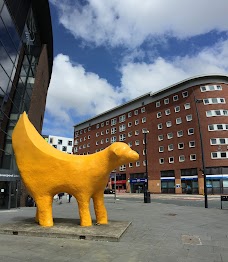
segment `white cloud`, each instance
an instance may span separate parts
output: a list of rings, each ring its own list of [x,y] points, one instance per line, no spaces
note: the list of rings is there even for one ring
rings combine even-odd
[[[202,74],[213,74],[215,73],[226,74],[228,70],[228,41],[224,41],[219,43],[212,47],[203,50],[198,54],[194,56],[177,57],[172,61],[165,60],[164,58],[157,58],[152,64],[140,63],[128,63],[120,69],[122,75],[121,80],[121,87],[117,88],[112,86],[104,79],[99,78],[99,76],[90,72],[86,72],[84,68],[80,65],[76,65],[71,62],[68,57],[60,53],[54,60],[53,71],[47,99],[47,111],[54,119],[53,124],[55,129],[59,130],[65,125],[64,122],[71,128],[76,123],[76,119],[83,119],[101,113],[122,103],[123,98],[127,100],[133,99],[146,93],[152,91],[157,91],[170,85],[174,84],[187,78]]]
[[[140,63],[128,63],[121,68],[122,77],[121,82],[121,91],[123,96],[132,99],[147,92],[153,91],[157,91],[161,89],[190,77],[203,74],[227,74],[228,70],[228,41],[224,41],[216,44],[216,45],[210,48],[206,48],[196,55],[191,57],[187,56],[183,57],[177,57],[171,61],[166,60],[163,58],[157,58],[152,64]]]
[[[228,0],[213,1],[203,0],[193,0],[189,1],[177,0],[170,1],[164,0],[110,0],[106,1],[102,0],[94,0],[82,1],[87,4],[78,3],[81,1],[74,1],[70,5],[69,1],[63,0],[64,1],[50,0],[58,8],[60,23],[72,33],[77,38],[81,38],[88,42],[91,42],[97,45],[107,44],[111,46],[123,45],[129,48],[133,48],[139,46],[147,39],[153,37],[161,38],[168,35],[181,39],[207,33],[214,30],[221,31],[228,31],[228,26],[227,20]]]
[[[120,103],[121,103],[121,99],[117,89],[116,91],[106,80],[101,78],[96,74],[90,72],[86,72],[84,68],[80,65],[75,65],[70,61],[68,56],[60,54],[55,57],[53,67],[53,71],[50,85],[47,98],[47,110],[50,115],[62,121],[68,122],[72,121],[71,114],[81,116],[98,114],[110,109]]]

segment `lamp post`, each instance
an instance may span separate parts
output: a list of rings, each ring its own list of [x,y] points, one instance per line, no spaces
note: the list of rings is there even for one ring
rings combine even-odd
[[[147,152],[147,135],[149,132],[149,131],[144,129],[143,131],[144,137],[145,151],[144,149],[145,153],[145,159],[146,171],[144,177],[144,203],[150,203],[151,201],[150,196],[150,192],[148,190],[148,169]]]
[[[200,139],[201,152],[202,168],[204,183],[204,196],[205,208],[208,208],[208,201],[207,190],[206,177],[205,166],[204,151],[202,137],[200,121],[198,109],[197,105],[198,103],[202,103],[204,101],[201,99],[196,99],[193,91],[194,98],[196,109],[197,118],[199,131]]]

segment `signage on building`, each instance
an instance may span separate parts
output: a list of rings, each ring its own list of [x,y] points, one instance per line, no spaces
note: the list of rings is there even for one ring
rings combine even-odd
[[[144,182],[148,181],[144,178],[138,178],[140,179],[135,178],[137,179],[132,179],[131,178],[130,183],[138,183]]]
[[[11,181],[20,180],[20,176],[18,172],[14,170],[0,169],[0,181]]]

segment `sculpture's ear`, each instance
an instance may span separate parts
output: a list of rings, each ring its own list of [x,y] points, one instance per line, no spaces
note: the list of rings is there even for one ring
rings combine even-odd
[[[122,156],[123,152],[123,148],[118,145],[115,145],[114,149],[113,150],[113,151],[117,157],[118,157]]]

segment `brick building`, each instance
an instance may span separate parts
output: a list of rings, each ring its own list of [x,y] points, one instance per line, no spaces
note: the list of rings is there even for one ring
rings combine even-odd
[[[27,193],[21,180],[15,161],[12,145],[11,136],[14,128],[21,114],[25,111],[28,115],[30,120],[37,130],[41,132],[43,121],[47,92],[52,71],[53,55],[53,46],[52,29],[49,5],[48,0],[41,0],[37,1],[33,0],[20,1],[10,0],[0,1],[0,105],[0,209],[7,209],[24,205]]]
[[[135,163],[120,167],[110,175],[109,187],[114,187],[114,173],[117,173],[117,188],[129,192],[143,192],[144,188],[146,165],[146,157],[147,155],[148,178],[149,191],[153,193],[185,193],[204,194],[204,173],[206,174],[207,192],[213,194],[228,193],[228,76],[222,75],[206,75],[191,78],[153,93],[148,93],[122,105],[87,120],[74,126],[74,153],[82,155],[94,153],[99,151],[116,141],[122,141],[128,144],[140,154],[140,159]],[[145,138],[147,147],[145,151]],[[149,131],[145,136],[145,131]]]

